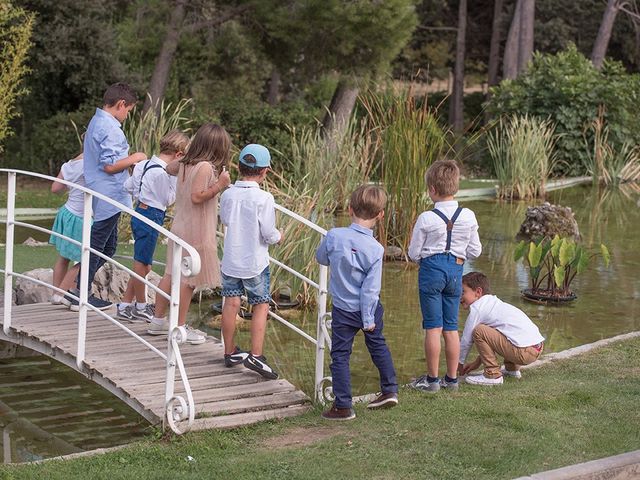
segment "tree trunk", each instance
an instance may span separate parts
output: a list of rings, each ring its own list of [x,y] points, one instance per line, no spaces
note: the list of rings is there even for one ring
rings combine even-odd
[[[597,37],[592,51],[591,60],[596,69],[601,69],[602,67],[612,32],[616,16],[618,12],[619,2],[618,0],[608,0],[608,1],[599,29]]]
[[[519,45],[518,50],[518,75],[525,71],[530,60],[533,54],[534,44],[534,32],[535,10],[535,0],[522,0],[520,16]]]
[[[461,133],[464,128],[463,107],[465,44],[467,16],[467,0],[459,0],[457,37],[456,44],[456,55],[452,96],[450,100],[449,117],[449,122],[455,133]]]
[[[274,106],[279,103],[279,92],[281,76],[277,68],[275,66],[272,70],[268,88],[267,101],[269,105]]]
[[[522,7],[522,0],[517,0],[509,30],[503,57],[503,78],[508,79],[516,79],[518,72],[518,54],[520,30],[520,14]]]
[[[342,77],[338,83],[335,90],[328,110],[324,118],[322,126],[323,136],[327,144],[331,148],[335,148],[340,138],[345,130],[356,102],[359,91],[359,88],[350,81]]]
[[[166,89],[173,60],[180,38],[182,28],[185,17],[185,6],[186,0],[176,0],[174,6],[161,49],[155,63],[155,67],[152,76],[142,112],[146,113],[151,107],[157,111]]]
[[[498,84],[498,72],[500,56],[501,23],[503,4],[503,0],[494,0],[494,11],[492,25],[492,32],[490,44],[490,49],[488,67],[488,86],[490,87]]]

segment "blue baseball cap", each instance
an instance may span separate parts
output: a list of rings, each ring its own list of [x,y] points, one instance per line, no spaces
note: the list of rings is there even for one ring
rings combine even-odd
[[[239,155],[239,161],[248,167],[259,168],[270,167],[270,163],[271,157],[268,149],[262,145],[256,144],[249,144],[243,148]]]

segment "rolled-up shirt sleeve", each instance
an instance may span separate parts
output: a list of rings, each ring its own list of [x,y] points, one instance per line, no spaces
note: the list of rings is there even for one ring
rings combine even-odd
[[[99,146],[100,144],[98,163],[103,170],[105,166],[109,166],[112,165],[122,158],[126,157],[129,151],[123,151],[123,138],[126,145],[126,139],[124,139],[124,135],[120,129],[115,130],[102,130],[99,134]]]
[[[408,249],[408,255],[411,260],[415,262],[420,262],[420,254],[423,246],[426,240],[426,230],[424,227],[424,215],[421,214],[418,218],[414,226],[410,243]]]
[[[382,258],[380,258],[372,264],[363,281],[360,294],[361,315],[364,329],[370,328],[375,322],[375,313],[379,300],[379,293],[381,288],[382,266]]]
[[[471,230],[469,242],[466,251],[466,255],[467,259],[474,259],[479,257],[482,251],[482,246],[479,238],[478,229],[478,224],[474,214],[472,212],[474,224]]]
[[[261,237],[266,244],[270,245],[278,243],[281,238],[281,232],[276,228],[275,223],[276,218],[275,215],[275,202],[273,196],[269,194],[263,206],[259,220]]]
[[[478,309],[473,307],[471,304],[470,312],[466,321],[463,332],[460,342],[460,352],[459,363],[464,364],[467,356],[470,350],[473,343],[473,331],[479,322],[480,317]]]
[[[316,251],[316,259],[321,265],[328,266],[329,262],[328,248],[329,234],[322,239],[322,240],[319,246]]]

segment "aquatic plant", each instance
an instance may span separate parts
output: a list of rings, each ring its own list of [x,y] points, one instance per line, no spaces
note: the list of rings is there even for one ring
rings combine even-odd
[[[546,180],[555,162],[555,156],[554,149],[557,137],[554,133],[554,125],[551,121],[543,120],[526,115],[514,115],[509,117],[504,117],[499,120],[493,130],[487,134],[487,145],[498,181],[498,197],[502,199],[530,199],[544,196]]]
[[[571,284],[575,277],[585,271],[591,259],[600,255],[606,268],[610,262],[610,253],[605,245],[601,243],[599,252],[590,253],[586,248],[578,244],[572,238],[562,238],[557,235],[552,239],[546,238],[529,242],[521,241],[517,246],[514,253],[515,262],[522,259],[529,269],[531,281],[531,289],[522,293],[531,297],[552,300],[558,300],[576,298],[571,289]]]

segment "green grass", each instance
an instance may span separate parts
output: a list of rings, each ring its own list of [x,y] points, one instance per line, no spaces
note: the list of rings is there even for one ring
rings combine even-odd
[[[59,195],[51,193],[50,189],[50,182],[42,183],[41,188],[18,188],[15,206],[17,208],[58,208],[64,204],[66,200],[66,195]],[[0,189],[0,208],[6,208],[7,202],[7,192],[6,185],[2,185]]]
[[[319,418],[319,409],[295,419],[269,422],[231,431],[209,431],[161,440],[149,439],[113,453],[66,461],[53,461],[42,464],[0,468],[0,478],[14,479],[125,478],[146,478],[321,479],[333,478],[480,479],[506,479],[634,450],[640,447],[640,411],[637,407],[640,400],[640,338],[595,351],[577,358],[525,372],[523,381],[509,379],[503,387],[474,387],[463,385],[458,393],[441,392],[432,396],[402,389],[399,407],[387,411],[369,412],[362,405],[356,408],[358,418],[350,423],[329,424]],[[273,447],[288,442],[288,447]]]

